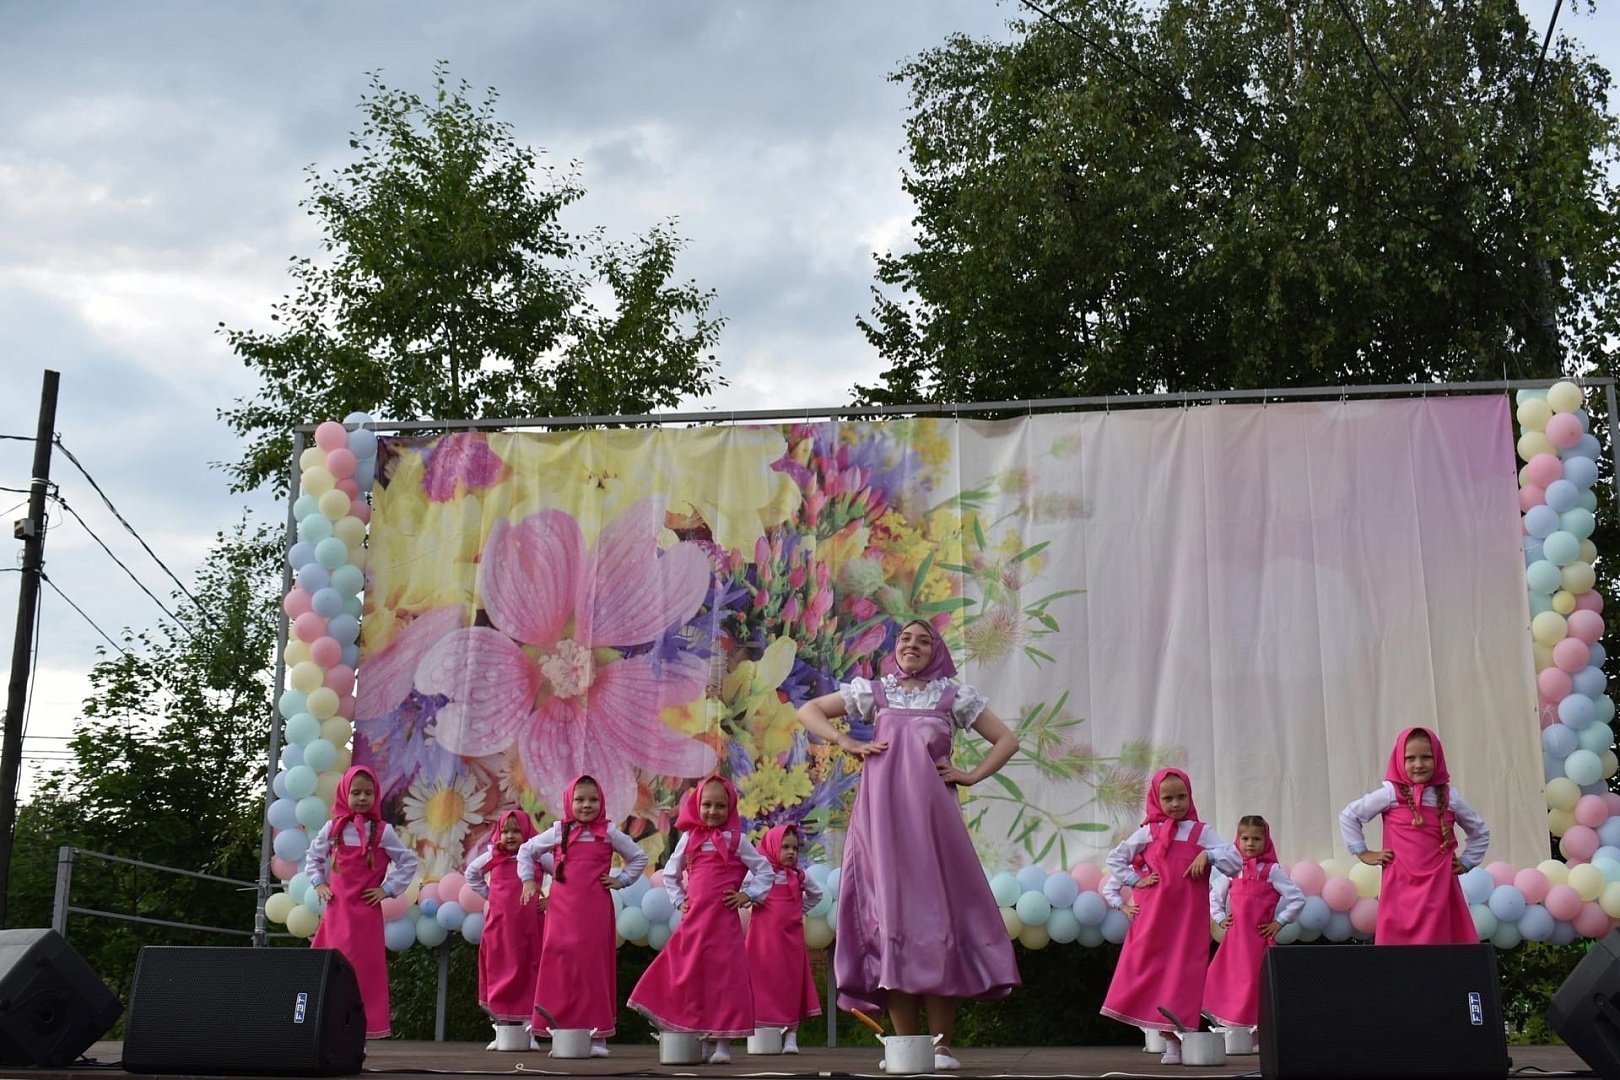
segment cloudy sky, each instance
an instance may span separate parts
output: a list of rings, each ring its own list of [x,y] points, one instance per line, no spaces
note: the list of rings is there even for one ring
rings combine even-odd
[[[706,403],[722,408],[838,405],[879,367],[853,322],[868,306],[873,252],[903,245],[911,211],[899,188],[905,95],[885,78],[903,60],[957,32],[1000,37],[1017,6],[988,0],[662,0],[656,3],[231,3],[196,0],[125,3],[8,4],[0,70],[0,435],[33,435],[43,368],[63,373],[56,431],[89,473],[168,566],[187,581],[212,539],[247,507],[274,516],[269,502],[233,495],[212,463],[236,457],[236,443],[214,413],[255,388],[214,328],[260,326],[287,286],[286,259],[317,252],[318,235],[298,205],[310,164],[329,172],[342,163],[370,70],[392,86],[426,91],[436,59],[477,88],[497,87],[500,117],[559,164],[576,159],[588,194],[569,224],[600,225],[622,240],[672,215],[689,243],[678,272],[716,290],[727,324],[719,351],[730,386]],[[47,764],[71,729],[101,635],[54,592],[45,590],[24,777]],[[149,625],[162,614],[76,520],[52,510],[46,573],[105,632]],[[58,455],[52,471],[63,497],[151,591],[169,603],[171,585],[68,460]],[[1565,9],[1559,24],[1614,69],[1620,66],[1620,29]],[[30,444],[0,439],[0,489],[24,488],[30,476]],[[0,654],[9,665],[19,574],[0,572]],[[0,521],[22,516],[23,494],[0,490]],[[1525,0],[1526,14],[1544,28],[1555,0]]]

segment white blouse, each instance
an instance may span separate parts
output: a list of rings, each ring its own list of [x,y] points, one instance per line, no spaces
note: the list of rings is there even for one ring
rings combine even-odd
[[[560,845],[562,836],[561,822],[555,822],[544,831],[524,842],[517,854],[519,880],[529,882],[535,879],[537,861],[542,870],[551,870],[540,860]],[[606,840],[626,863],[617,876],[621,886],[629,886],[640,876],[647,862],[647,855],[633,839],[615,826],[608,825]],[[594,832],[582,831],[570,837],[570,844],[599,842]]]
[[[1290,924],[1297,918],[1305,903],[1304,894],[1279,864],[1271,864],[1266,881],[1277,891],[1284,904],[1274,917],[1279,923]],[[1212,871],[1210,886],[1210,901],[1209,906],[1211,917],[1216,922],[1224,922],[1229,914],[1227,900],[1232,878],[1220,870]]]
[[[1352,854],[1358,855],[1368,849],[1364,836],[1364,825],[1397,804],[1399,796],[1392,781],[1384,781],[1379,788],[1351,802],[1339,814],[1341,837]],[[1455,787],[1448,785],[1448,806],[1455,814],[1456,822],[1467,836],[1467,843],[1458,857],[1469,870],[1481,865],[1490,840],[1490,831],[1478,813],[1460,795]],[[1438,794],[1433,786],[1426,786],[1420,803],[1426,807],[1437,807]]]
[[[419,861],[415,852],[404,844],[390,824],[383,823],[379,845],[389,858],[391,866],[381,886],[389,897],[399,896],[409,887],[416,875]],[[319,886],[327,882],[327,863],[332,847],[330,833],[332,822],[328,820],[309,843],[304,862],[304,872],[312,885]],[[347,845],[358,846],[363,843],[361,832],[355,821],[351,820],[345,824],[344,840]],[[361,821],[366,827],[369,836],[370,821]]]
[[[1131,865],[1134,859],[1148,849],[1153,837],[1152,830],[1144,824],[1113,849],[1104,862],[1109,873],[1100,890],[1109,907],[1117,909],[1123,906],[1121,887],[1135,884],[1142,878]],[[1231,876],[1236,876],[1242,870],[1242,858],[1235,846],[1222,839],[1206,824],[1196,841],[1209,855],[1210,865]],[[1173,839],[1187,841],[1198,822],[1183,820],[1178,823]]]
[[[754,903],[762,901],[769,893],[775,882],[775,872],[768,860],[758,852],[745,835],[739,837],[736,853],[749,871],[739,889]],[[684,876],[689,834],[683,834],[663,869],[663,884],[672,904],[678,911],[686,900]],[[705,839],[699,850],[715,851],[713,839]],[[728,841],[732,834],[730,830],[724,830],[719,834]]]
[[[803,878],[801,890],[802,913],[807,913],[822,899],[823,891],[820,885],[812,878],[807,873]],[[788,870],[774,872],[771,880],[772,886],[787,883],[790,877]]]
[[[487,900],[490,894],[485,869],[493,857],[493,852],[486,846],[484,850],[468,864],[464,873],[466,884],[480,896]],[[540,857],[540,867],[547,875],[553,870],[553,857],[549,852]]]
[[[947,688],[953,685],[952,680],[944,678],[936,679],[915,690],[903,687],[897,676],[885,675],[881,679],[889,705],[906,709],[933,709],[937,707]],[[857,677],[839,686],[839,691],[844,701],[847,715],[860,717],[870,723],[874,710],[873,682],[865,678]],[[958,690],[950,711],[957,726],[964,729],[971,727],[988,704],[987,699],[975,688],[966,684],[955,684]]]

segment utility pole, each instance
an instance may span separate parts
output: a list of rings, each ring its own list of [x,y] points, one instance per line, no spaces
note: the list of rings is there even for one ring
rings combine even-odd
[[[34,625],[37,611],[43,563],[47,496],[58,391],[59,372],[46,370],[44,374],[27,516],[13,527],[16,537],[24,543],[17,617],[0,757],[0,927],[6,927],[10,872],[13,851],[18,787],[22,752],[23,722],[27,698]]]

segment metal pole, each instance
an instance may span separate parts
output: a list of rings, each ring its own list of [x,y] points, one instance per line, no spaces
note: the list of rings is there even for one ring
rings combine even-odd
[[[449,943],[447,939],[439,948],[435,1025],[435,1042],[445,1042],[446,1032],[447,995],[449,976]]]
[[[837,989],[835,971],[835,953],[837,946],[836,936],[827,950],[826,984],[827,1004],[824,1014],[827,1019],[827,1047],[836,1048],[838,1044],[837,1039]]]
[[[28,505],[28,517],[15,525],[16,537],[24,542],[16,626],[0,756],[0,927],[5,926],[14,840],[17,794],[21,765],[23,725],[29,687],[34,625],[37,616],[46,526],[45,501],[47,496],[60,373],[46,369],[43,380]]]
[[[1620,503],[1620,417],[1617,417],[1616,407],[1617,395],[1614,381],[1610,381],[1605,388],[1606,410],[1607,408],[1606,424],[1610,443],[1611,473],[1611,494]]]
[[[267,766],[265,796],[265,815],[262,823],[260,860],[254,928],[253,944],[257,947],[269,946],[269,936],[265,906],[272,888],[271,860],[273,854],[271,826],[268,820],[268,810],[275,797],[272,782],[278,768],[283,722],[278,701],[285,688],[285,667],[284,660],[289,634],[289,621],[284,610],[278,620],[277,645],[271,712],[271,723],[267,749]],[[292,505],[297,495],[300,473],[299,460],[306,442],[302,431],[293,434],[285,546],[288,550],[296,539],[297,524]],[[282,596],[286,595],[292,588],[292,569],[284,555],[282,559],[283,575]]]
[[[68,911],[69,910],[75,852],[73,847],[65,845],[59,847],[56,885],[53,906],[52,929],[61,936],[66,937]]]

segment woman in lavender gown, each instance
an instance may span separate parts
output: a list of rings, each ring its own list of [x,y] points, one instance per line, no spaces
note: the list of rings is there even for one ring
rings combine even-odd
[[[810,733],[863,760],[863,771],[842,855],[834,965],[842,1009],[887,1010],[897,1034],[918,1034],[922,1009],[931,1032],[942,1037],[936,1048],[936,1070],[959,1067],[949,1045],[959,999],[991,1000],[1006,996],[1020,982],[1011,945],[963,818],[956,787],[978,783],[997,772],[1018,749],[1018,740],[975,689],[951,680],[957,669],[931,624],[918,619],[903,626],[877,680],[856,678],[799,709],[799,720]],[[970,728],[992,744],[984,759],[970,771],[959,771],[951,762],[952,739],[958,728]],[[858,740],[829,721],[847,715],[875,725],[871,741]]]

